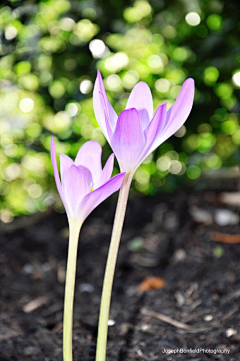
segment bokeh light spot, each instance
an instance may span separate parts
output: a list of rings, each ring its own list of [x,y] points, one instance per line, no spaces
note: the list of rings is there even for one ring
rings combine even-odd
[[[65,88],[62,82],[56,80],[51,83],[49,87],[49,91],[52,97],[56,99],[57,99],[61,98],[64,94],[65,92]]]
[[[121,80],[119,76],[115,74],[113,74],[109,76],[106,80],[107,87],[113,90],[118,89],[121,84]]]
[[[171,84],[169,80],[162,78],[160,79],[158,79],[155,83],[155,87],[159,92],[163,93],[167,93],[169,91],[170,87]]]
[[[41,197],[42,193],[42,187],[38,184],[32,184],[28,189],[28,193],[31,198],[36,199],[40,197]]]
[[[188,178],[191,178],[189,179],[194,180],[200,177],[201,173],[201,169],[198,166],[194,165],[190,165],[187,169],[187,174]]]
[[[75,22],[72,18],[66,17],[65,17],[61,19],[60,25],[61,29],[65,31],[69,31],[73,30],[74,26],[75,26]]]
[[[171,165],[171,159],[167,156],[162,156],[159,158],[158,159],[156,163],[157,168],[161,171],[167,171]]]
[[[216,83],[217,80],[219,76],[219,72],[217,68],[210,66],[212,67],[207,67],[204,71],[204,83],[209,86],[211,86]]]
[[[76,105],[78,104],[73,103],[69,103],[68,105],[67,103],[66,109],[67,113],[71,116],[72,116],[72,117],[77,115],[79,111],[80,106]]]
[[[90,93],[93,87],[93,84],[91,80],[85,79],[87,80],[83,80],[80,84],[80,88],[79,86],[80,91],[82,94],[86,94]]]
[[[186,133],[186,126],[184,125],[180,127],[177,132],[174,133],[174,135],[178,138],[182,138]]]
[[[188,24],[192,26],[196,26],[200,24],[201,20],[201,19],[198,13],[194,12],[190,12],[186,15],[185,19]]]
[[[34,107],[34,101],[30,98],[25,98],[20,101],[19,106],[20,110],[24,113],[28,113],[32,111]]]
[[[93,39],[89,44],[89,48],[94,58],[101,58],[105,56],[109,53],[108,49],[103,41],[99,39]]]
[[[122,83],[125,88],[128,89],[132,89],[133,86],[137,83],[139,79],[139,75],[136,71],[132,70],[131,70],[127,72],[126,72],[122,79]]]
[[[206,21],[209,28],[214,31],[218,30],[221,26],[221,16],[217,14],[213,14],[209,16]]]
[[[237,72],[232,76],[232,80],[235,86],[240,87],[240,71]]]
[[[115,54],[107,58],[106,57],[105,64],[106,69],[110,71],[111,72],[117,72],[121,70],[123,68],[128,65],[129,61],[128,55],[126,53],[122,52],[119,52]]]
[[[14,26],[10,25],[6,27],[5,32],[5,37],[7,40],[11,40],[15,38],[17,36],[18,32],[16,28]]]

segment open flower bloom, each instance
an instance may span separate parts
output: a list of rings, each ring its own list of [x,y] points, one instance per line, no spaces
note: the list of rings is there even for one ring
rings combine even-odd
[[[113,150],[118,160],[121,171],[128,173],[134,173],[137,168],[148,155],[173,134],[184,124],[191,110],[194,97],[194,80],[190,78],[185,81],[175,102],[167,112],[166,102],[158,107],[153,116],[153,102],[150,89],[146,83],[141,81],[135,85],[129,97],[125,110],[123,110],[118,117],[107,97],[100,72],[98,71],[93,94],[93,102],[95,115],[100,126],[105,136]]]
[[[53,166],[54,175],[58,191],[64,205],[69,221],[75,221],[81,224],[92,211],[102,202],[121,187],[125,173],[121,173],[110,179],[113,170],[114,154],[109,157],[103,169],[102,170],[101,159],[102,149],[100,144],[96,141],[88,141],[80,148],[75,160],[74,162],[69,156],[63,154],[59,154],[60,158],[60,167],[61,181],[60,179],[57,166],[55,148],[54,138],[52,135],[51,148],[51,158]]]

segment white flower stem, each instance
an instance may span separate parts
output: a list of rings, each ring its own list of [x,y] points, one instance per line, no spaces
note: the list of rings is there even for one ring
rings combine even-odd
[[[96,361],[106,361],[106,352],[109,314],[112,288],[118,251],[122,230],[126,209],[130,186],[132,179],[132,174],[126,174],[119,195],[113,228],[110,246],[108,256],[105,272],[102,294],[100,310],[99,322],[98,331],[97,348],[96,355]]]
[[[68,255],[66,276],[65,287],[64,309],[63,324],[63,361],[72,361],[72,339],[73,317],[73,312],[74,294],[75,286],[76,270],[77,256],[78,242],[81,225],[75,222],[69,222],[69,242]]]

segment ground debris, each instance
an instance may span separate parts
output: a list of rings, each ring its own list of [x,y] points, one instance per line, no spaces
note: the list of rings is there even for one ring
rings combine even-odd
[[[227,234],[218,232],[214,232],[212,235],[212,237],[213,241],[225,243],[230,244],[236,244],[240,243],[240,234]]]
[[[165,286],[165,282],[162,278],[153,276],[151,276],[146,278],[145,278],[141,283],[138,288],[139,293],[140,292],[144,292],[146,291],[159,289]]]
[[[29,302],[23,306],[23,311],[26,313],[30,313],[34,311],[40,307],[48,303],[49,302],[49,298],[45,296],[41,296],[43,297],[39,297]]]
[[[171,360],[186,361],[186,355],[165,355],[163,349],[191,348],[230,349],[229,361],[235,361],[239,358],[240,326],[239,299],[240,295],[240,247],[236,244],[218,244],[212,241],[214,233],[240,237],[240,225],[236,224],[223,227],[215,222],[214,216],[218,209],[223,209],[218,192],[211,191],[211,200],[208,192],[201,191],[187,196],[183,193],[158,197],[144,197],[138,200],[130,199],[119,253],[110,312],[110,318],[115,323],[109,329],[107,361],[155,361]],[[67,226],[65,214],[53,214],[35,223],[33,227],[19,228],[3,235],[1,241],[0,266],[0,357],[5,361],[38,361],[47,360],[62,361],[62,323],[65,274],[68,243],[59,232]],[[103,277],[112,226],[108,208],[103,205],[87,220],[80,237],[75,294],[73,340],[74,360],[94,361],[95,355],[99,308]],[[155,287],[146,292],[137,292],[139,285],[153,275],[165,281],[164,288]],[[192,219],[189,209],[194,206],[207,211],[212,217],[212,223],[197,222]],[[226,355],[203,355],[192,354],[191,359],[204,361],[211,360],[226,361]],[[168,228],[166,221],[169,214],[177,218]],[[236,208],[226,203],[225,208],[237,213]],[[222,253],[216,257],[215,253],[216,247],[222,247]],[[37,269],[42,277],[32,277]],[[177,231],[172,230],[175,221],[177,225]],[[184,204],[184,211],[178,204]]]
[[[145,316],[153,317],[161,321],[169,324],[175,327],[186,331],[192,333],[206,331],[210,329],[206,327],[196,328],[182,322],[180,322],[166,315],[145,309],[144,307],[141,311],[141,313]]]

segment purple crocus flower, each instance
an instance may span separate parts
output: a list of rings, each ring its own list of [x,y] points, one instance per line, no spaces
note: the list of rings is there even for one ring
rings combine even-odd
[[[98,71],[93,94],[93,102],[95,115],[100,126],[105,136],[113,150],[118,160],[121,171],[133,174],[143,160],[161,144],[178,130],[185,122],[191,110],[194,97],[194,80],[190,78],[185,81],[175,102],[167,112],[167,104],[164,103],[158,107],[153,116],[153,102],[150,89],[146,83],[141,81],[135,85],[129,97],[125,110],[123,110],[118,117],[107,97],[100,72]]]
[[[78,153],[74,162],[69,156],[63,154],[59,154],[60,158],[60,166],[61,182],[59,176],[56,159],[54,138],[52,135],[51,148],[51,158],[53,166],[54,175],[58,191],[64,205],[69,221],[70,222],[75,221],[81,225],[88,215],[102,202],[121,187],[125,173],[121,173],[110,179],[113,170],[114,154],[110,155],[103,169],[101,163],[102,146],[96,141],[89,141],[83,144]]]

